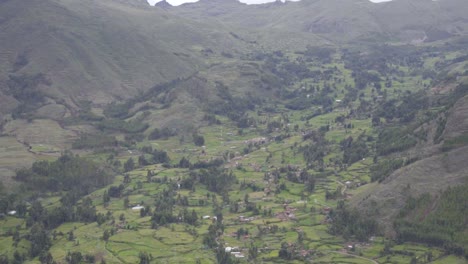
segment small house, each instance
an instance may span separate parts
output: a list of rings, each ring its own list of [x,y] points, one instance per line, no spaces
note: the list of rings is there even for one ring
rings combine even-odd
[[[132,207],[132,210],[139,210],[144,209],[144,206],[138,205],[134,207]]]

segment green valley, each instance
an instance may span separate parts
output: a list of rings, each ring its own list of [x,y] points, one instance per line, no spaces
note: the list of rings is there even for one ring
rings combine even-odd
[[[0,0],[0,133],[0,263],[468,263],[467,173],[468,127],[468,24],[464,16],[467,4],[457,0],[413,0],[376,4],[360,0],[291,2],[249,6],[233,1],[206,0],[173,8],[162,3],[150,8],[144,1],[115,0],[93,1],[53,0],[30,0],[20,3]]]

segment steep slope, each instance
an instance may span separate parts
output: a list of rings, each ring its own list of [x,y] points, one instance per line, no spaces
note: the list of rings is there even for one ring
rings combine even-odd
[[[0,57],[0,71],[1,91],[5,94],[13,94],[9,91],[8,82],[12,76],[22,77],[26,75],[43,74],[48,82],[41,82],[36,88],[49,97],[63,99],[72,107],[77,99],[91,100],[97,103],[104,103],[119,98],[128,98],[157,84],[166,82],[194,73],[199,66],[203,67],[200,50],[210,48],[215,51],[235,49],[237,41],[229,35],[206,24],[189,22],[157,8],[153,8],[136,1],[118,1],[114,0],[94,1],[49,0],[43,1],[30,0],[21,2],[13,1],[2,1],[0,9],[0,40],[2,47]]]
[[[387,233],[393,233],[393,221],[405,204],[409,197],[416,198],[423,194],[428,193],[436,196],[451,186],[457,186],[468,182],[467,172],[468,168],[466,161],[468,158],[468,142],[467,138],[468,124],[468,113],[467,109],[468,101],[468,96],[464,96],[456,102],[452,108],[446,112],[447,116],[442,136],[443,141],[437,145],[431,147],[433,154],[416,162],[402,168],[394,172],[390,176],[380,183],[372,183],[369,188],[352,199],[352,204],[369,215],[377,216]]]

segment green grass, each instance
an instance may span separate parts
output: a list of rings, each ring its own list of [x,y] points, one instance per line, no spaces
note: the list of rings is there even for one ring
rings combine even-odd
[[[455,256],[451,255],[446,257],[441,257],[441,258],[436,260],[430,263],[437,264],[464,264],[468,263],[468,261],[467,260],[460,257]]]
[[[468,144],[468,134],[465,134],[461,135],[451,139],[445,140],[442,147],[444,151],[448,151],[455,148],[459,147],[464,146],[467,144]]]

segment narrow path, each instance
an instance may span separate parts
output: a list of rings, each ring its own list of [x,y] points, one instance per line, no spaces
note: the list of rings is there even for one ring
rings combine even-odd
[[[119,254],[114,251],[108,248],[108,244],[106,241],[105,245],[105,249],[109,252],[116,258],[120,261],[122,262],[120,263],[128,264],[125,260],[118,255]]]
[[[345,196],[345,193],[347,189],[347,185],[337,180],[332,180],[344,187],[343,189],[342,187],[341,194],[343,196]]]
[[[380,263],[375,260],[360,256],[347,253],[338,251],[327,251],[327,252],[340,254],[342,255],[349,256],[362,259],[366,260],[375,264],[379,264]]]

